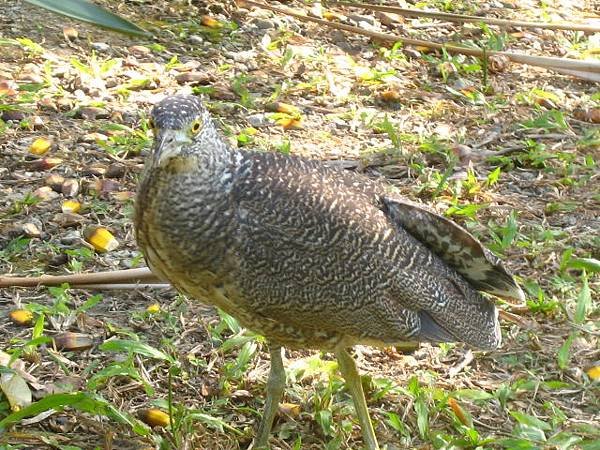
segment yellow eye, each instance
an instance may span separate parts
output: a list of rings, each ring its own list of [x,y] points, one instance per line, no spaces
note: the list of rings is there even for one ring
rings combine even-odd
[[[202,126],[202,122],[199,120],[194,120],[191,125],[190,130],[193,135],[196,135],[201,130]]]

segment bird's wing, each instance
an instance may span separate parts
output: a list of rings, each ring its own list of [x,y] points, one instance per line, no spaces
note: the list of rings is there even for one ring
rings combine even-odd
[[[421,206],[398,197],[384,196],[382,200],[389,216],[397,223],[424,244],[439,257],[459,273],[477,289],[500,297],[514,299],[523,302],[525,297],[523,292],[509,272],[505,269],[500,260],[487,249],[473,236],[466,230],[450,220],[428,210]]]

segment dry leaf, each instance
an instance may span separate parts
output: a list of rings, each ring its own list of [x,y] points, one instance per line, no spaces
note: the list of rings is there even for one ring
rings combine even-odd
[[[31,391],[23,378],[16,373],[3,373],[0,378],[0,387],[7,399],[11,407],[11,411],[17,411],[31,404],[32,402],[32,396]]]

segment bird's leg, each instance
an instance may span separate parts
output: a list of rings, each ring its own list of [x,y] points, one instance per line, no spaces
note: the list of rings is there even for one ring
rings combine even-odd
[[[379,450],[379,448],[372,424],[369,414],[362,386],[361,379],[352,356],[344,348],[340,348],[335,351],[339,368],[346,382],[346,385],[352,396],[354,404],[361,427],[364,443],[368,450]]]
[[[260,423],[254,447],[256,449],[268,448],[268,442],[273,422],[285,387],[286,377],[281,355],[282,347],[278,345],[273,345],[270,349],[270,371],[266,389],[266,399],[263,413],[263,417]]]

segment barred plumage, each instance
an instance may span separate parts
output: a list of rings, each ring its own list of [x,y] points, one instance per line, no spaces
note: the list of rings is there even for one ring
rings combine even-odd
[[[138,242],[152,270],[170,280],[177,288],[191,296],[221,308],[278,346],[305,347],[336,351],[346,378],[353,376],[343,349],[358,343],[385,345],[410,340],[439,342],[462,341],[476,347],[491,349],[501,344],[497,312],[492,300],[476,291],[481,290],[497,295],[522,299],[522,292],[502,265],[466,231],[446,219],[390,193],[384,185],[357,174],[329,168],[315,161],[273,153],[234,150],[221,138],[202,103],[193,96],[174,96],[161,101],[152,113],[157,139],[139,188],[135,218]],[[266,446],[272,411],[266,411],[257,444]],[[374,435],[370,437],[366,419],[360,418],[368,448],[377,447]],[[282,374],[271,372],[273,381]]]

